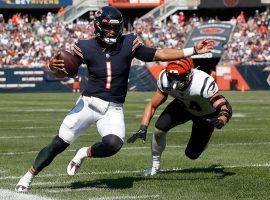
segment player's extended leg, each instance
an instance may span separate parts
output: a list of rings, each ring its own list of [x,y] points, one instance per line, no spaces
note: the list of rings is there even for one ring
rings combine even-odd
[[[20,180],[16,186],[15,190],[19,192],[26,192],[29,188],[33,178],[44,168],[50,164],[57,155],[65,150],[69,145],[69,144],[64,141],[57,135],[58,136],[55,136],[50,144],[42,149],[38,154],[35,160],[33,165],[29,170]]]
[[[110,105],[108,111],[104,114],[99,116],[101,117],[97,122],[97,126],[99,133],[102,137],[102,141],[95,144],[89,147],[84,147],[80,148],[74,157],[69,164],[67,168],[67,173],[71,176],[75,175],[85,158],[102,158],[111,156],[117,153],[122,147],[125,134],[125,128],[123,110],[122,105]]]
[[[42,149],[38,154],[35,160],[33,166],[29,170],[20,180],[14,189],[19,192],[26,192],[30,187],[32,181],[35,176],[47,166],[52,162],[55,157],[66,149],[81,133],[83,131],[88,127],[90,122],[93,121],[91,113],[86,110],[89,109],[85,104],[81,97],[77,102],[76,106],[72,110],[65,118],[59,130],[59,134],[53,139],[51,143]]]
[[[186,148],[185,153],[188,158],[193,159],[193,160],[198,158],[205,149],[206,149],[212,134],[214,130],[214,127],[210,125],[205,120],[199,119],[194,119],[193,122],[192,131],[191,136]]]
[[[160,161],[162,153],[165,149],[166,145],[166,136],[167,132],[165,131],[160,130],[156,128],[154,133],[152,137],[151,143],[152,157],[152,162],[149,167],[145,170],[144,174],[145,176],[154,175],[160,172]]]
[[[185,111],[181,105],[180,103],[175,100],[169,104],[161,114],[157,121],[155,125],[156,128],[154,133],[152,137],[151,149],[152,153],[152,162],[149,167],[145,172],[145,176],[157,174],[160,170],[160,162],[162,153],[165,149],[166,145],[166,133],[172,128],[180,124],[182,124],[186,122],[191,119],[191,115]]]

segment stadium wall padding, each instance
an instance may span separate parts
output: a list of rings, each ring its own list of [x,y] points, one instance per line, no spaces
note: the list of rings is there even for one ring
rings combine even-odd
[[[72,92],[73,79],[63,78],[65,79],[57,79],[46,67],[42,68],[0,68],[0,93],[32,92]],[[270,66],[265,65],[218,65],[216,69],[216,80],[220,90],[270,90]],[[156,81],[160,72],[165,66],[143,66],[135,65],[131,67],[128,83],[128,91],[155,91],[157,88]],[[87,81],[87,69],[83,67],[79,67],[79,75],[81,78],[81,89],[85,88]]]
[[[49,71],[47,67],[39,68],[31,68],[27,67],[21,68],[16,67],[14,68],[0,68],[0,93],[5,93],[28,92],[72,92],[72,86],[74,79],[65,78],[61,79],[55,78],[55,76]],[[137,91],[152,91],[156,90],[156,79],[148,69],[146,66],[140,66],[136,65],[131,67],[128,82],[128,90]],[[81,91],[87,83],[87,68],[80,66],[78,75],[80,76],[81,84]]]
[[[252,65],[218,65],[216,69],[216,75],[217,83],[221,91],[222,90],[270,90],[270,67],[265,64],[256,64]]]

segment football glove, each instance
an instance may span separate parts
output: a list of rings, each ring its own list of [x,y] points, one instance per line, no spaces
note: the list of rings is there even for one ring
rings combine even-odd
[[[214,118],[210,119],[205,119],[206,121],[215,127],[215,128],[220,129],[225,125],[223,121],[223,120],[217,118]]]
[[[145,144],[147,131],[147,126],[145,125],[141,125],[139,130],[134,134],[126,141],[129,143],[133,143],[139,138],[143,139],[142,140],[142,143]]]

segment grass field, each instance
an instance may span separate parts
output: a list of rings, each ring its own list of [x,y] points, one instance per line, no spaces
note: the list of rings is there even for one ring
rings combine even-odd
[[[116,199],[167,199],[200,200],[265,199],[270,199],[270,92],[260,91],[256,92],[222,92],[232,104],[234,113],[231,122],[223,130],[216,130],[207,149],[199,159],[193,161],[184,156],[184,152],[190,133],[191,123],[179,126],[172,130],[168,136],[166,149],[163,155],[162,164],[163,173],[153,177],[144,177],[143,172],[150,162],[150,137],[154,130],[153,125],[165,104],[158,110],[148,130],[148,137],[145,146],[139,142],[132,144],[125,144],[120,152],[115,156],[104,159],[90,159],[84,162],[80,171],[75,177],[69,177],[66,173],[66,166],[74,154],[75,149],[81,146],[88,146],[100,140],[95,125],[91,128],[64,152],[56,158],[52,164],[41,172],[34,181],[29,194],[42,196],[53,199],[107,200]],[[0,188],[12,191],[19,179],[28,169],[39,150],[50,142],[52,137],[57,133],[58,128],[64,117],[73,106],[79,94],[66,94],[51,93],[49,94],[0,94]],[[128,93],[125,105],[125,117],[127,133],[127,137],[134,133],[139,127],[141,114],[152,93],[136,93]],[[1,199],[5,199],[2,193]]]

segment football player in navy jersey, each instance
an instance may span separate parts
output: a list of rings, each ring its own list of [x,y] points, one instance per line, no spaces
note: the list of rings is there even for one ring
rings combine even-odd
[[[217,85],[212,77],[201,70],[193,69],[193,62],[192,58],[185,58],[177,61],[170,62],[166,68],[160,73],[157,84],[158,88],[151,100],[145,107],[144,114],[141,120],[141,125],[138,131],[129,138],[127,142],[131,143],[135,142],[138,138],[142,139],[144,144],[146,138],[147,128],[157,108],[167,100],[168,95],[172,96],[175,100],[171,101],[160,115],[155,125],[155,131],[152,137],[152,142],[151,146],[152,154],[152,161],[149,167],[145,172],[145,176],[154,175],[160,172],[160,163],[162,152],[164,151],[166,144],[166,135],[168,131],[178,125],[183,124],[191,120],[193,122],[191,134],[188,144],[185,151],[186,156],[191,159],[197,159],[206,148],[208,143],[215,128],[221,129],[224,125],[228,123],[232,115],[232,108],[226,98],[218,93],[218,89]]]
[[[48,166],[57,155],[62,152],[84,132],[89,127],[95,122],[102,140],[88,147],[83,147],[78,150],[75,156],[68,165],[67,172],[71,176],[75,174],[80,167],[84,158],[99,158],[112,156],[120,150],[123,144],[125,135],[125,128],[123,110],[123,105],[127,93],[128,79],[132,59],[135,58],[146,62],[153,61],[169,61],[191,56],[194,54],[203,54],[211,51],[215,42],[208,40],[198,42],[194,47],[181,50],[179,49],[156,49],[145,47],[138,37],[133,34],[123,35],[123,18],[119,10],[110,6],[105,6],[96,12],[94,21],[95,37],[88,40],[80,40],[74,44],[74,56],[78,62],[78,66],[83,63],[87,64],[88,72],[88,82],[87,86],[78,100],[76,105],[64,119],[57,134],[48,146],[44,147],[38,154],[32,166],[24,176],[19,181],[15,189],[19,192],[24,192],[28,190],[33,179],[44,167]],[[58,74],[64,73],[64,61],[59,59],[57,54],[51,60],[49,66],[52,72]]]

